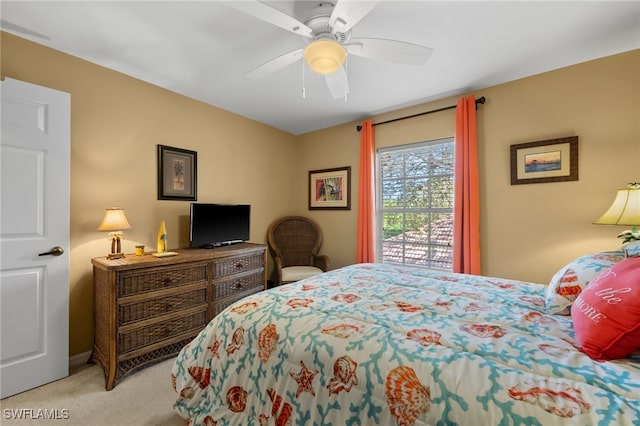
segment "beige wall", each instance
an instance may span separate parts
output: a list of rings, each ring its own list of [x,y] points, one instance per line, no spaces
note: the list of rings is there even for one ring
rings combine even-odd
[[[251,241],[266,243],[266,229],[273,218],[294,211],[294,199],[289,195],[295,190],[290,167],[297,155],[294,136],[242,117],[204,104],[110,70],[7,34],[2,32],[2,75],[71,93],[71,183],[70,276],[70,354],[74,355],[91,349],[93,342],[93,300],[91,258],[106,255],[110,248],[106,235],[96,231],[106,208],[114,205],[123,207],[133,228],[124,232],[123,251],[132,252],[135,244],[146,244],[150,250],[155,250],[155,238],[160,220],[165,220],[168,232],[169,248],[188,247],[189,201],[157,201],[156,149],[159,144],[195,150],[198,156],[198,202],[247,203],[252,205]]]
[[[640,51],[636,50],[476,91],[476,97],[485,96],[488,102],[477,111],[481,202],[481,252],[483,274],[546,283],[560,266],[580,255],[592,252],[620,248],[619,240],[615,237],[624,227],[591,225],[609,206],[617,190],[625,187],[627,183],[640,181]],[[575,135],[579,136],[579,181],[518,185],[510,186],[510,145]],[[354,123],[298,136],[302,148],[298,172],[299,179],[305,179],[306,170],[351,165],[353,174],[357,177],[359,136]],[[376,147],[382,147],[454,136],[455,110],[449,110],[375,127]],[[355,206],[350,212],[322,211],[310,214],[321,224],[326,234],[324,250],[331,255],[335,268],[355,261],[356,213]],[[374,117],[373,123],[457,104],[458,96]],[[307,193],[299,193],[299,211],[305,211]],[[357,200],[357,186],[354,178],[353,194]]]
[[[252,204],[252,242],[265,242],[266,228],[275,217],[292,213],[305,214],[319,221],[326,236],[322,252],[330,255],[335,268],[355,262],[355,249],[359,137],[354,122],[297,137],[2,32],[2,75],[71,93],[72,111],[71,136],[71,258],[70,281],[70,355],[91,350],[93,305],[90,258],[105,255],[109,248],[105,236],[95,230],[106,207],[116,205],[124,207],[133,228],[125,232],[124,251],[131,252],[135,244],[144,243],[153,248],[159,220],[167,220],[170,248],[187,246],[189,202],[157,201],[156,174],[156,144],[163,144],[198,151],[198,202],[239,202]],[[482,202],[481,219],[483,274],[544,282],[565,262],[584,253],[619,247],[615,236],[622,228],[590,225],[609,205],[617,189],[640,178],[640,51],[634,51],[474,92],[489,99],[478,111]],[[580,180],[576,182],[510,186],[509,181],[509,144],[568,136],[580,136]],[[308,170],[352,166],[352,211],[308,211]],[[375,128],[378,147],[452,136],[455,117],[452,110]],[[374,117],[374,122],[454,104],[456,97]]]

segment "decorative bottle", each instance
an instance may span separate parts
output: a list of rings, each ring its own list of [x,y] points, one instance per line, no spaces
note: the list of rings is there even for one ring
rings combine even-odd
[[[163,253],[167,251],[167,233],[166,228],[165,221],[161,221],[159,229],[157,235],[157,252],[159,253]]]

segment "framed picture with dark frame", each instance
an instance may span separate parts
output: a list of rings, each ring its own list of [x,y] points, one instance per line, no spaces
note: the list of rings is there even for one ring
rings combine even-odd
[[[197,201],[197,152],[184,149],[161,145],[158,145],[157,155],[158,159],[158,200],[172,200]]]
[[[351,210],[350,183],[351,167],[341,167],[339,168],[316,170],[309,171],[309,210]]]
[[[578,136],[569,137],[510,145],[511,185],[523,184],[557,182],[578,180]]]

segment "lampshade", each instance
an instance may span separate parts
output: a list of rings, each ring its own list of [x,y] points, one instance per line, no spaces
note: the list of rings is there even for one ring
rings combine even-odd
[[[640,224],[640,184],[634,183],[628,185],[628,189],[619,190],[610,208],[594,223],[599,224],[622,225],[635,226]]]
[[[120,231],[126,229],[130,229],[131,227],[125,216],[124,209],[116,207],[106,209],[104,217],[101,223],[97,229],[99,231]]]
[[[322,74],[329,74],[335,72],[341,67],[345,60],[346,56],[346,51],[337,41],[322,39],[313,42],[304,49],[304,57],[306,62],[313,71]]]

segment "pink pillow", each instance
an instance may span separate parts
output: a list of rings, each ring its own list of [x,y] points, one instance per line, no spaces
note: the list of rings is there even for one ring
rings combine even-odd
[[[617,263],[594,278],[580,294],[571,307],[571,312],[575,333],[583,351],[593,359],[600,360],[623,358],[640,349],[640,257],[633,257]]]

